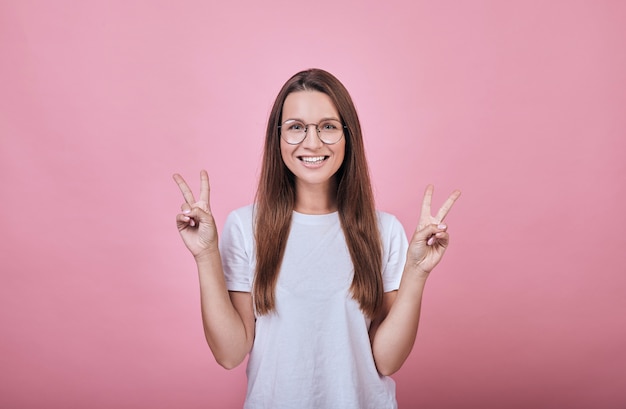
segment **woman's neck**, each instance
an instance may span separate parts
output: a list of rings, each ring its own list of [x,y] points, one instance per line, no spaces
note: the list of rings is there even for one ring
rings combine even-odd
[[[317,185],[303,185],[296,183],[296,198],[294,210],[300,213],[307,214],[327,214],[337,211],[336,182],[333,181],[329,183]]]

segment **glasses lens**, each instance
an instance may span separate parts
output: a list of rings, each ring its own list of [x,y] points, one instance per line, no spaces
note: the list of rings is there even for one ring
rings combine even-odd
[[[340,140],[343,135],[343,125],[341,122],[334,120],[327,120],[319,123],[317,127],[319,136],[322,141],[327,144],[332,144],[336,143]]]
[[[287,143],[292,144],[297,144],[303,141],[305,137],[306,133],[306,125],[299,121],[293,120],[289,120],[284,122],[281,126],[281,136]]]

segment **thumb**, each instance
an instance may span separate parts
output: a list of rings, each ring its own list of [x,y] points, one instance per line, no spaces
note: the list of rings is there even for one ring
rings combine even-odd
[[[414,235],[412,241],[421,242],[425,242],[429,245],[433,245],[435,235],[439,233],[445,232],[447,229],[447,225],[443,224],[431,224],[424,226],[421,230],[417,230]]]

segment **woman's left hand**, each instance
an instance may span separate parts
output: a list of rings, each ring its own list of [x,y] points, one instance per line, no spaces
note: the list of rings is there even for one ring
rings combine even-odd
[[[431,207],[432,197],[434,189],[433,185],[428,185],[423,198],[421,213],[418,226],[410,241],[407,256],[407,266],[413,266],[422,273],[428,275],[432,270],[440,261],[444,254],[449,242],[449,235],[447,231],[447,225],[443,224],[444,219],[461,193],[459,190],[455,190],[448,198],[435,216],[431,216]]]

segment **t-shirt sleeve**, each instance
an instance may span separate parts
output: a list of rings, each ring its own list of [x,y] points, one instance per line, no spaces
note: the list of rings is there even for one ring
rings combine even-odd
[[[219,242],[219,246],[227,289],[231,291],[251,292],[254,266],[253,268],[252,237],[251,217],[248,219],[242,210],[248,209],[242,209],[230,213],[226,220]]]
[[[401,223],[395,216],[384,213],[380,215],[381,219],[381,232],[383,243],[383,268],[382,272],[383,278],[383,286],[384,292],[390,292],[398,289],[399,287],[406,260],[406,256],[408,248],[408,242],[405,230]]]

